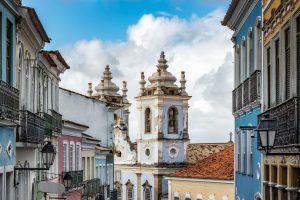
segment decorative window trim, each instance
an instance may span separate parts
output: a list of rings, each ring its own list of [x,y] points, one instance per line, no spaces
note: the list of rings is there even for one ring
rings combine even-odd
[[[76,142],[75,149],[76,149],[75,154],[75,165],[76,170],[80,170],[81,170],[81,142]],[[78,155],[78,166],[77,166],[76,165],[76,159]],[[79,147],[79,152],[77,152],[77,147]],[[76,168],[76,167],[78,167],[78,169]]]
[[[74,141],[70,141],[69,144],[69,167],[68,169],[71,171],[75,171],[76,170],[75,167],[75,160],[76,152],[75,154],[76,150],[76,146]],[[71,158],[71,146],[72,148],[72,160],[70,160]],[[70,166],[73,168],[70,170]],[[72,164],[72,167],[71,165]]]
[[[144,184],[141,186],[144,188],[143,195],[144,200],[150,200],[152,199],[152,187],[149,183],[147,179]],[[146,191],[148,190],[149,194],[149,199],[147,197]]]
[[[125,185],[126,185],[126,200],[133,200],[134,198],[134,186],[130,180],[129,178],[128,180]],[[129,190],[131,190],[131,196],[132,194],[131,198],[129,198],[128,193]]]
[[[170,106],[168,110],[168,134],[178,134],[178,113],[179,115],[177,107],[173,106]],[[173,119],[170,119],[170,111],[173,111]],[[170,127],[170,123],[173,123],[173,129],[175,130],[170,130],[171,126]]]
[[[150,107],[146,107],[144,113],[144,133],[147,134],[151,133],[152,129],[152,112]],[[149,111],[149,113],[146,112]]]
[[[121,182],[117,181],[115,183],[115,187],[117,191],[117,200],[122,200],[122,186]]]
[[[63,155],[64,156],[64,145],[66,145],[66,159],[65,164],[66,162],[65,169],[64,168],[63,164],[63,160],[62,161],[63,172],[64,170],[68,171],[69,167],[69,145],[68,141],[63,141],[63,146],[62,151]],[[64,158],[63,156],[63,159],[64,159]]]

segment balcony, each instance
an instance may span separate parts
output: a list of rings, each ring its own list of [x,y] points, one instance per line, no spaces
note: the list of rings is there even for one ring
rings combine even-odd
[[[260,90],[261,72],[257,69],[253,74],[237,87],[232,93],[232,109],[233,115],[237,115],[237,113],[242,112],[246,112],[252,108],[254,108],[258,106],[260,102],[260,94],[261,88]]]
[[[59,134],[63,133],[62,132],[62,115],[53,110],[50,110],[51,114],[46,113],[44,112],[40,113],[40,115],[45,121],[45,135],[48,137],[52,137],[54,133]]]
[[[96,178],[93,179],[89,180],[88,180],[84,182],[84,189],[82,195],[82,196],[87,198],[90,197],[94,197],[100,195],[101,189],[100,179]]]
[[[1,80],[0,81],[0,119],[5,120],[14,121],[19,119],[19,90],[18,90],[7,83]]]
[[[72,177],[71,186],[72,187],[66,189],[69,190],[73,188],[77,188],[82,186],[83,182],[83,170],[78,170],[80,171],[74,171],[62,172],[62,177],[64,177],[68,172],[71,177]]]
[[[258,116],[259,122],[263,117],[265,115],[269,115],[270,118],[275,119],[277,120],[278,124],[278,132],[275,137],[274,146],[275,148],[282,147],[300,146],[299,137],[299,135],[300,137],[298,125],[299,127],[299,99],[298,97],[294,97],[274,107],[267,110]]]
[[[43,118],[42,118],[38,115],[26,110],[21,110],[20,113],[20,122],[21,128],[17,131],[21,131],[17,135],[17,142],[23,142],[40,144],[44,142],[45,124],[45,122]]]

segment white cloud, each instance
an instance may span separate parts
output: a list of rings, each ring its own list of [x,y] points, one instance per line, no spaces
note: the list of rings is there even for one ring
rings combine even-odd
[[[228,133],[233,129],[233,120],[231,114],[231,108],[232,70],[232,45],[230,39],[232,33],[226,28],[221,26],[220,22],[224,14],[223,10],[216,10],[204,17],[193,16],[188,20],[183,19],[175,16],[169,17],[162,16],[156,17],[150,14],[143,15],[138,22],[128,27],[127,34],[127,40],[123,42],[114,42],[104,41],[97,39],[87,41],[83,40],[66,46],[62,48],[62,54],[71,66],[71,69],[62,76],[61,86],[80,92],[85,93],[87,89],[87,82],[92,81],[94,86],[99,83],[104,68],[106,64],[110,64],[114,77],[113,81],[121,86],[121,80],[127,80],[129,89],[128,94],[129,99],[133,104],[131,107],[131,118],[130,131],[131,138],[135,138],[137,124],[135,120],[135,103],[134,98],[138,93],[140,72],[144,71],[147,78],[156,70],[157,60],[161,50],[165,51],[169,66],[168,70],[172,72],[179,80],[181,71],[186,71],[187,85],[187,92],[193,96],[190,102],[189,129],[191,138],[191,142],[202,142],[225,141],[229,138]]]

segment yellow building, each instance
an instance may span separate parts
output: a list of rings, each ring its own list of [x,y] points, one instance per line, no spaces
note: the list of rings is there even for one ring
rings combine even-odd
[[[264,43],[263,88],[263,112],[259,117],[259,122],[266,116],[277,121],[278,128],[273,147],[266,153],[263,157],[263,195],[265,200],[295,200],[300,185],[296,182],[300,177],[300,160],[299,151],[300,143],[299,116],[300,112],[299,107],[300,85],[300,4],[300,0],[263,0],[263,18]]]
[[[188,200],[233,200],[234,198],[234,147],[235,146],[231,145],[223,150],[214,154],[187,167],[177,171],[167,177],[165,177],[168,182],[168,200],[177,200],[181,199]]]

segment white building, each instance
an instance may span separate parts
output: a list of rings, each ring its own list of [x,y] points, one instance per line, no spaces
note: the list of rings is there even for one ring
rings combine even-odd
[[[51,42],[34,9],[27,7],[19,6],[18,11],[20,15],[19,22],[17,26],[17,43],[16,52],[17,50],[16,69],[17,87],[20,92],[20,125],[17,130],[16,139],[16,167],[23,168],[30,168],[44,167],[41,161],[40,151],[46,140],[52,139],[55,147],[57,147],[57,140],[55,136],[61,134],[61,116],[58,112],[58,101],[59,75],[69,68],[68,64],[64,60],[58,51],[42,51],[45,44]],[[26,170],[16,170],[15,183],[16,187],[16,199],[35,199],[36,191],[35,183],[39,180],[45,179],[54,178],[51,174],[46,176],[46,173]],[[57,174],[57,157],[54,164],[49,171]]]
[[[158,61],[157,70],[149,79],[150,84],[145,87],[146,81],[143,73],[141,74],[140,89],[140,94],[136,97],[137,105],[137,115],[138,125],[137,142],[136,147],[129,139],[126,127],[127,123],[124,124],[122,118],[114,130],[115,138],[115,181],[118,192],[118,199],[129,200],[153,200],[161,199],[168,191],[168,186],[166,181],[163,176],[171,173],[181,168],[186,165],[186,153],[189,142],[188,127],[188,102],[191,97],[185,92],[185,73],[181,71],[180,88],[175,83],[177,78],[167,71],[168,66],[165,57],[164,52],[162,52]]]
[[[82,168],[84,171],[84,180],[86,181],[94,179],[100,179],[100,184],[108,186],[111,191],[113,188],[113,156],[112,152],[113,148],[113,135],[112,133],[115,122],[119,113],[124,113],[126,117],[129,105],[126,95],[127,90],[126,86],[126,82],[123,82],[122,95],[118,94],[119,88],[111,81],[112,78],[109,66],[106,66],[101,82],[95,88],[96,91],[93,95],[92,85],[89,83],[88,95],[83,95],[66,89],[60,88],[59,93],[60,105],[60,109],[64,119],[67,120],[86,125],[88,128],[84,132],[82,146]]]

